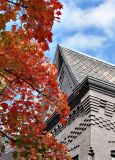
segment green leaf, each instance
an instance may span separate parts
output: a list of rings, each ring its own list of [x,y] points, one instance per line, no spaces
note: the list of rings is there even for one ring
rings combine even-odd
[[[22,146],[22,139],[20,135],[18,137],[17,135],[16,144],[20,149]]]
[[[18,156],[18,151],[14,151],[13,154],[13,158],[17,158]]]

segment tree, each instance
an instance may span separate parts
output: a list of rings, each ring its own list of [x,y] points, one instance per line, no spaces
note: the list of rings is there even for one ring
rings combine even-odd
[[[59,144],[51,134],[44,131],[45,123],[42,116],[45,110],[51,109],[55,109],[58,114],[60,114],[61,120],[62,122],[66,122],[64,118],[68,114],[69,110],[68,104],[66,100],[67,99],[66,95],[62,93],[58,88],[58,84],[56,81],[56,66],[50,64],[49,60],[44,55],[44,51],[49,49],[48,45],[52,40],[52,27],[55,20],[59,21],[61,13],[62,5],[58,0],[0,0],[0,122],[0,135],[8,138],[4,142],[0,142],[0,148],[2,152],[6,143],[10,144],[10,146],[14,149],[13,154],[14,158],[19,158],[22,160],[31,159],[29,160],[45,159],[66,160],[71,158],[68,155],[68,151],[63,144]],[[6,27],[11,24],[11,27]]]

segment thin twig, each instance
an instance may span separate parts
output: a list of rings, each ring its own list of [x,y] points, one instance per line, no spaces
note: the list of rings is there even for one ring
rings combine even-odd
[[[6,77],[0,73],[0,76],[7,80],[8,82],[12,83],[12,81],[11,81]]]
[[[8,69],[4,69],[4,71],[10,74],[11,74],[16,77],[23,81],[31,87],[32,89],[36,91],[43,96],[47,98],[52,98],[50,96],[43,93],[39,90],[35,88],[27,81],[21,77],[13,73],[9,70]]]
[[[16,140],[14,140],[14,139],[10,137],[2,131],[0,131],[0,133],[10,140],[16,142]]]
[[[23,8],[27,8],[29,7],[23,4],[24,5],[22,5],[18,3],[16,3],[12,1],[8,0],[9,3],[16,5]]]
[[[8,122],[3,122],[5,123],[0,123],[0,127],[2,125],[8,124]]]

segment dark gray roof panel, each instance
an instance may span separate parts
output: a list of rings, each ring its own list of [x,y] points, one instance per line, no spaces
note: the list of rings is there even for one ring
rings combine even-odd
[[[81,83],[83,79],[87,76],[90,76],[110,83],[115,84],[115,66],[113,65],[91,57],[66,48],[61,46],[59,46],[61,50],[62,54],[69,66],[71,70],[75,76],[77,81],[80,83]]]

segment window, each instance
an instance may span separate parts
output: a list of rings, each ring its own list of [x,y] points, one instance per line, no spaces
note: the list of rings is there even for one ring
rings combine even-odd
[[[76,155],[76,156],[71,159],[75,160],[78,160],[78,155]]]
[[[115,150],[112,150],[111,153],[111,160],[115,160]]]

